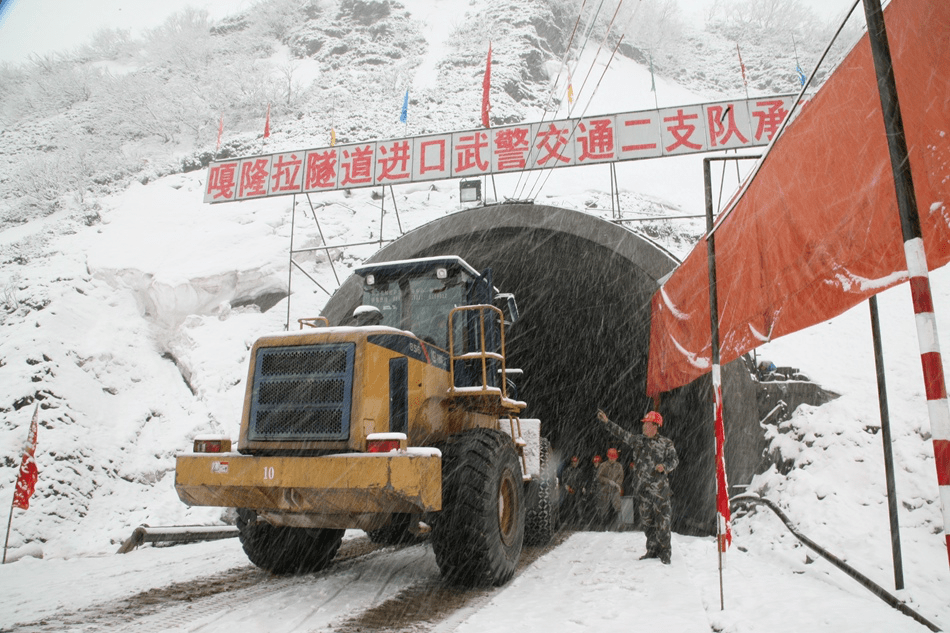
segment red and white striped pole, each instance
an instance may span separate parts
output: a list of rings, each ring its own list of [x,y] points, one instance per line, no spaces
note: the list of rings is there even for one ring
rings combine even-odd
[[[904,242],[914,311],[916,316],[918,336],[934,453],[948,555],[950,560],[950,415],[941,356],[937,335],[937,330],[923,240],[917,238]]]
[[[918,335],[931,430],[948,557],[950,562],[950,407],[947,400],[946,386],[939,346],[925,250],[923,241],[912,176],[890,52],[880,0],[864,0],[870,46],[875,66],[900,216],[905,255],[909,277]]]
[[[732,540],[730,511],[724,453],[725,435],[723,419],[723,401],[720,356],[717,277],[711,180],[710,162],[716,158],[704,158],[703,164],[707,228],[707,263],[709,279],[710,317],[710,338],[712,373],[714,433],[715,437],[715,451],[717,546],[720,588],[720,607],[724,610],[724,596],[723,577],[724,555]],[[729,160],[724,158],[717,160]]]

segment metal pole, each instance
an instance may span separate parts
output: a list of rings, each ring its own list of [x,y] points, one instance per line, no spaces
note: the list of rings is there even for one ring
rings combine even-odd
[[[717,161],[759,159],[759,155],[730,156],[703,158],[703,168],[707,235],[707,262],[709,283],[711,360],[712,364],[713,412],[716,453],[715,475],[717,492],[716,501],[717,547],[719,566],[720,596],[721,610],[724,610],[723,565],[723,555],[727,546],[731,539],[731,533],[727,517],[729,513],[728,496],[725,467],[725,434],[723,420],[723,401],[720,359],[720,348],[714,228],[715,223],[712,197],[711,162]]]
[[[16,487],[14,484],[14,495],[11,501],[11,504],[6,533],[4,548],[3,553],[2,564],[6,564],[6,558],[8,546],[9,537],[11,529],[12,523],[12,515],[14,510],[14,506],[16,491]]]
[[[325,247],[327,244],[322,229],[316,214],[315,209],[310,198],[309,193],[307,192],[306,197],[316,224],[323,244]],[[341,284],[339,278],[336,272],[332,257],[327,249],[326,255],[337,283],[338,288]]]
[[[611,187],[612,205],[612,209],[613,211],[616,201],[616,218],[622,218],[622,211],[620,206],[619,187],[619,180],[616,171],[616,163],[610,163],[611,179],[612,189]]]
[[[381,208],[380,227],[379,242],[379,246],[382,247],[383,241],[383,224],[385,209],[385,186],[381,186]]]
[[[944,521],[944,529],[948,558],[950,563],[950,415],[929,279],[929,274],[914,189],[912,174],[893,68],[880,0],[864,0],[869,40],[876,73],[901,225],[902,235],[915,315],[936,467]]]
[[[694,215],[668,216],[653,216],[641,218],[617,218],[610,221],[615,223],[636,222],[641,222],[662,221],[678,219],[686,219],[705,218],[706,214],[698,214]]]
[[[872,296],[869,300],[871,322],[880,410],[885,472],[891,535],[892,556],[894,568],[895,587],[898,591],[904,588],[896,490],[892,449],[892,442],[885,380],[883,354],[877,300],[876,296]]]
[[[289,331],[290,316],[291,306],[290,308],[291,298],[291,284],[294,261],[293,260],[293,244],[295,221],[296,197],[296,193],[292,197],[292,210],[291,215],[292,217],[290,239],[288,273],[287,296],[287,317],[285,327],[285,331]]]
[[[396,203],[396,199],[392,185],[388,188],[390,189],[390,194],[393,200],[393,204],[399,230],[401,236],[405,234],[403,230],[401,225],[401,221],[398,210],[398,207]]]
[[[706,237],[707,245],[707,261],[709,286],[711,357],[712,365],[712,384],[714,399],[714,422],[720,418],[721,412],[721,382],[717,288],[715,254],[715,239],[712,230],[714,225],[710,165],[709,159],[703,159],[703,168],[707,233]],[[723,565],[723,528],[718,511],[718,474],[717,476],[717,547],[721,610],[724,610]],[[716,467],[718,471],[718,445]]]

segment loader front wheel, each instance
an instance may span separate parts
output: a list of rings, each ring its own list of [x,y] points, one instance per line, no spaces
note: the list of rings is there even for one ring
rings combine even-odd
[[[260,568],[275,574],[302,574],[316,572],[326,567],[334,557],[341,544],[344,530],[338,529],[299,528],[272,525],[256,518],[254,510],[239,509],[237,523],[241,544],[250,561]]]
[[[502,585],[513,576],[522,551],[525,525],[525,518],[521,467],[510,436],[496,430],[476,429],[451,436],[443,449],[442,475],[443,479],[443,508],[435,522],[432,535],[433,549],[442,575],[451,582],[471,586]]]

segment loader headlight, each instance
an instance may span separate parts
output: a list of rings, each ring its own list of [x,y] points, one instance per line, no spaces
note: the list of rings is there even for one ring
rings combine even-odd
[[[400,433],[373,433],[368,435],[367,434],[366,452],[371,453],[388,453],[393,451],[404,450],[407,448],[407,438],[406,434]]]
[[[193,450],[196,453],[227,453],[231,451],[231,442],[230,438],[216,435],[203,435],[194,437]]]
[[[369,274],[365,277],[365,281],[367,285],[371,286],[375,285],[375,278],[373,274]]]
[[[448,275],[447,273],[447,269],[442,267],[436,269],[436,275],[438,279],[442,280],[446,279]]]

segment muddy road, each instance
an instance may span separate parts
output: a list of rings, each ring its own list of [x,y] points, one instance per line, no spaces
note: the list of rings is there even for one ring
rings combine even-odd
[[[300,576],[274,576],[248,563],[182,582],[175,582],[119,598],[104,598],[84,608],[63,610],[26,623],[0,629],[0,632],[45,633],[68,631],[97,632],[135,631],[139,633],[178,631],[209,633],[220,631],[268,631],[268,621],[279,628],[306,631],[334,631],[344,633],[412,631],[452,631],[453,617],[471,613],[501,589],[466,589],[445,584],[440,579],[430,545],[384,546],[374,544],[364,535],[345,541],[332,565],[319,573]],[[561,531],[547,547],[525,547],[516,575],[545,553],[559,546],[571,533]]]

